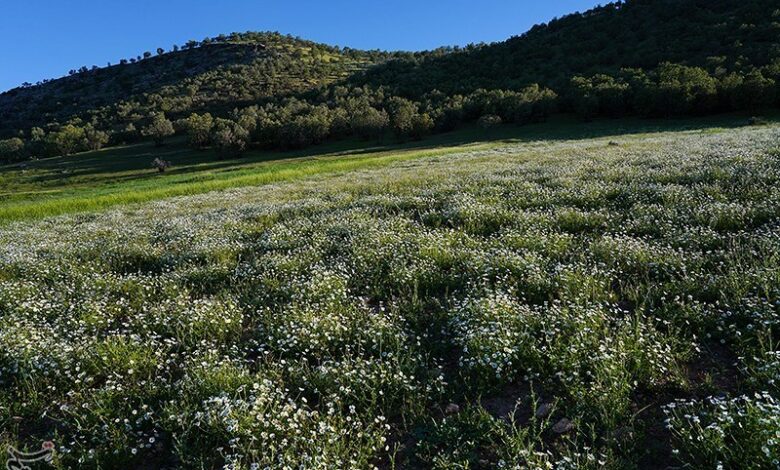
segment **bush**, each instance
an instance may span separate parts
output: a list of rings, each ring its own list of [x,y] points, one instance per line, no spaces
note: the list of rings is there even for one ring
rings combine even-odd
[[[164,173],[167,169],[171,167],[172,165],[170,161],[163,160],[158,157],[152,161],[152,167],[158,170],[159,173]]]
[[[480,127],[487,130],[500,126],[503,122],[500,116],[489,114],[487,115],[484,115],[479,118],[477,122]]]

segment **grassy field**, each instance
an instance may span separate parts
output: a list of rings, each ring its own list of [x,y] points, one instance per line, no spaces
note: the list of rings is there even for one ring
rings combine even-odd
[[[670,130],[703,129],[709,131],[740,126],[747,120],[745,116],[723,116],[706,119],[669,121],[633,120],[582,123],[570,118],[560,118],[548,123],[516,127],[507,125],[489,132],[474,127],[433,137],[420,142],[386,145],[356,141],[344,141],[295,152],[272,152],[252,151],[240,159],[219,161],[212,151],[196,151],[189,148],[183,139],[173,140],[163,148],[147,143],[13,165],[0,166],[0,223],[77,212],[99,210],[114,206],[237,187],[258,185],[290,180],[322,173],[334,173],[364,168],[384,166],[397,161],[440,155],[471,149],[497,148],[508,143],[547,140],[566,140],[609,135],[651,133]],[[157,157],[173,162],[174,168],[160,175],[151,166],[151,161]]]
[[[572,126],[557,122],[480,138],[474,129],[397,149],[322,149],[320,156],[251,154],[241,161],[216,163],[172,145],[165,151],[182,153],[177,172],[158,177],[145,168],[151,147],[126,148],[130,162],[101,162],[99,153],[36,163],[27,174],[7,176],[6,185],[40,192],[61,185],[62,193],[45,200],[18,195],[3,206],[6,221],[81,210],[74,201],[103,193],[102,211],[7,223],[0,228],[0,443],[33,450],[48,438],[56,444],[55,468],[439,468],[749,468],[775,468],[780,458],[780,357],[775,330],[780,320],[780,125],[734,128],[738,120],[678,123],[672,132],[647,122],[599,123]],[[53,168],[83,168],[60,179]],[[32,213],[12,212],[27,203]],[[121,195],[132,187],[138,196]]]

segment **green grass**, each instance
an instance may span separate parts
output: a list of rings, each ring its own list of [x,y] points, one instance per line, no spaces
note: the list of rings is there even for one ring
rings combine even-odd
[[[776,158],[780,125],[738,128],[677,122],[676,132],[650,132],[645,121],[617,136],[614,129],[624,121],[557,124],[502,129],[488,137],[473,129],[395,148],[323,152],[304,158],[262,162],[260,154],[229,164],[231,179],[204,181],[214,185],[263,184],[264,178],[290,181],[168,199],[159,204],[139,204],[105,212],[0,226],[0,444],[32,451],[50,439],[57,449],[53,468],[407,468],[411,469],[564,468],[774,468],[780,455],[780,349],[780,161]],[[177,187],[151,183],[210,174],[202,169],[136,180],[164,193]],[[101,173],[94,167],[80,175],[83,192],[120,172],[116,166]]]
[[[113,148],[64,157],[44,159],[26,164],[0,166],[0,223],[78,212],[101,210],[115,206],[238,187],[262,185],[323,174],[386,166],[399,161],[444,155],[469,149],[487,149],[522,141],[565,140],[631,134],[639,135],[670,130],[704,130],[712,132],[745,124],[746,117],[729,115],[695,120],[607,120],[583,123],[567,116],[547,123],[523,126],[505,126],[489,131],[473,127],[434,136],[422,141],[399,144],[378,144],[352,140],[330,143],[302,151],[282,152],[251,151],[239,159],[219,161],[213,151],[197,151],[189,148],[183,138],[174,139],[167,145],[159,148],[147,143]],[[149,164],[156,156],[173,162],[175,168],[164,174],[157,173]]]

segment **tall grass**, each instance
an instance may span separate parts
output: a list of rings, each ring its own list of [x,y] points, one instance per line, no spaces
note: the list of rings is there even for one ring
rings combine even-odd
[[[87,188],[75,191],[68,195],[32,200],[13,202],[0,206],[0,224],[16,221],[34,219],[70,213],[96,211],[122,205],[138,203],[177,196],[191,195],[232,188],[264,185],[278,182],[289,181],[321,174],[345,172],[355,170],[382,167],[398,162],[421,158],[444,155],[463,149],[458,147],[447,147],[438,149],[401,151],[392,153],[380,152],[356,156],[328,157],[270,162],[251,168],[222,173],[208,172],[180,175],[170,178],[148,179],[117,184],[101,188]],[[470,145],[471,150],[487,149],[499,144]]]

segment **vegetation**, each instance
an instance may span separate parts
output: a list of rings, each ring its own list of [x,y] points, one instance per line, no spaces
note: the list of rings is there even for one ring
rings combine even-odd
[[[172,123],[168,120],[166,118],[164,114],[160,113],[155,116],[149,126],[142,130],[142,135],[148,137],[152,138],[157,146],[163,145],[165,138],[175,134],[175,131]]]
[[[526,123],[542,121],[555,112],[575,112],[583,118],[635,116],[666,117],[741,111],[754,113],[780,105],[780,8],[765,0],[677,0],[665,1],[629,0],[560,18],[501,43],[416,53],[360,51],[323,45],[273,33],[245,33],[189,42],[183,47],[154,56],[150,52],[117,66],[93,69],[85,67],[68,77],[10,91],[0,95],[0,137],[24,139],[24,150],[0,148],[0,160],[63,155],[96,147],[77,134],[90,127],[101,134],[98,146],[131,143],[147,137],[161,143],[171,132],[188,133],[196,149],[214,145],[222,157],[238,155],[246,148],[294,149],[354,136],[379,140],[390,130],[398,141],[415,140],[434,132],[445,132],[488,116],[499,116],[504,123]],[[212,133],[207,116],[225,121]],[[164,114],[180,125],[170,125],[158,117]]]
[[[30,449],[49,437],[57,442],[56,467],[321,468],[495,468],[772,467],[778,454],[777,353],[780,194],[779,127],[770,125],[716,131],[704,130],[527,143],[500,143],[451,150],[445,158],[401,154],[387,166],[351,166],[350,157],[315,161],[318,166],[341,162],[352,171],[277,184],[169,199],[98,214],[78,214],[0,227],[0,442]]]
[[[765,0],[628,0],[558,19],[505,42],[415,53],[363,51],[327,46],[273,33],[236,33],[149,51],[105,68],[83,66],[64,77],[0,94],[0,445],[35,451],[43,440],[55,442],[54,468],[331,469],[397,468],[488,469],[779,468],[780,444],[780,126],[772,109],[780,100],[780,8]]]

